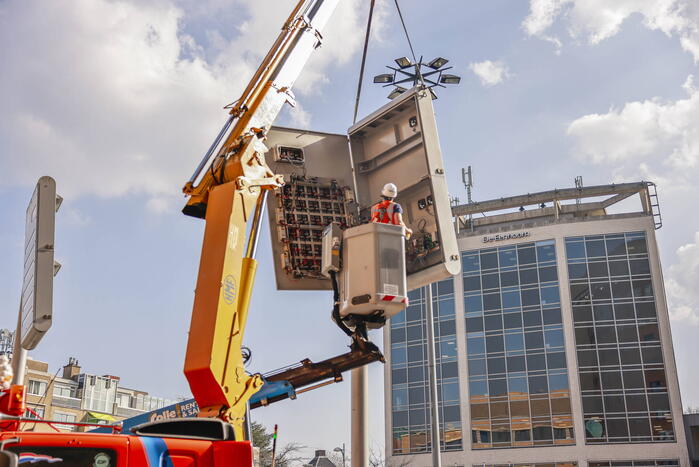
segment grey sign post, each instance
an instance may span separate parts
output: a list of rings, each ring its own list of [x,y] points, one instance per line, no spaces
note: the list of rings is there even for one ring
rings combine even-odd
[[[53,278],[61,266],[54,261],[55,214],[62,200],[56,193],[56,184],[54,179],[44,175],[38,181],[26,211],[25,226],[24,261],[23,281],[17,329],[15,336],[15,352],[13,360],[14,384],[22,384],[24,379],[24,370],[26,359],[26,351],[34,349],[52,325]]]

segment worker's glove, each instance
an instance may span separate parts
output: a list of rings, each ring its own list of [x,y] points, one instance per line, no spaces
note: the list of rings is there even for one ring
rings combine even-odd
[[[13,377],[13,371],[8,359],[6,355],[0,355],[0,390],[7,390],[10,388]]]

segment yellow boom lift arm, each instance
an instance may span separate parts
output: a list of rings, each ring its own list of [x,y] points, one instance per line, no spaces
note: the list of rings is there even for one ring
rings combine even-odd
[[[200,416],[221,418],[233,424],[236,439],[245,439],[244,423],[248,400],[262,387],[263,381],[259,374],[247,374],[241,349],[256,268],[255,255],[267,193],[284,184],[283,176],[274,174],[265,161],[265,136],[284,104],[295,105],[291,87],[314,50],[320,46],[322,38],[320,33],[340,0],[301,0],[292,11],[281,32],[240,98],[230,106],[229,118],[183,190],[189,198],[183,212],[188,215],[205,219],[206,223],[186,355],[184,372],[201,411]]]

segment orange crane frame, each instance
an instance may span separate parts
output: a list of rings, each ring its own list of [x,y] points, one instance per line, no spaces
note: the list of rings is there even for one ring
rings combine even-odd
[[[322,38],[320,32],[340,0],[301,0],[292,11],[281,32],[239,100],[230,106],[230,117],[183,190],[189,198],[183,212],[194,217],[205,217],[206,223],[185,361],[184,372],[201,411],[199,416],[220,418],[231,423],[237,440],[245,439],[245,416],[249,399],[264,384],[261,375],[246,373],[241,349],[257,264],[255,256],[267,193],[284,184],[283,176],[275,174],[266,164],[264,138],[284,103],[296,103],[290,88],[313,51],[320,46]]]

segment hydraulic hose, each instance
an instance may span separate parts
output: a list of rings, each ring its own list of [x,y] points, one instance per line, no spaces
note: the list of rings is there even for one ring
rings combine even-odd
[[[335,322],[338,326],[347,336],[352,337],[354,333],[346,326],[342,320],[339,311],[340,301],[339,287],[337,282],[336,273],[334,270],[329,272],[332,284],[333,290],[333,304],[332,317]]]

